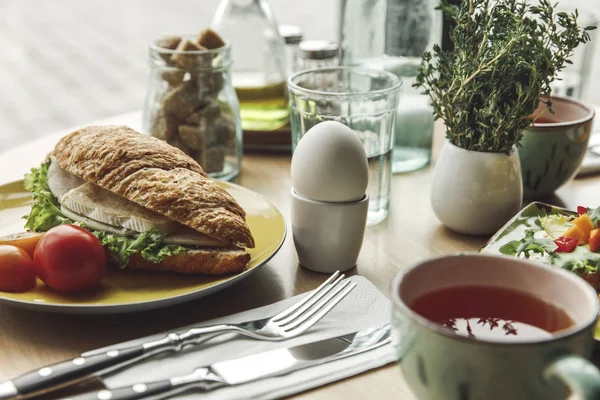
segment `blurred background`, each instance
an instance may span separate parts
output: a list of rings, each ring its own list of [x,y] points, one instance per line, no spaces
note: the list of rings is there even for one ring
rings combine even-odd
[[[147,63],[147,44],[150,39],[169,33],[194,33],[210,25],[219,0],[115,0],[91,1],[69,0],[0,0],[0,47],[3,53],[0,62],[0,152],[46,134],[119,113],[141,109],[146,90],[149,71]],[[305,39],[313,38],[339,40],[340,0],[269,0],[279,24],[296,24],[304,29]],[[594,51],[589,91],[584,100],[593,104],[600,104],[600,64],[596,61],[599,51]],[[600,0],[562,0],[570,5],[600,9]],[[596,49],[600,46],[597,41],[589,44]]]
[[[142,108],[149,74],[147,58],[149,40],[167,34],[196,33],[209,26],[219,0],[104,0],[100,1],[62,0],[0,0],[0,46],[3,54],[0,61],[0,152],[38,137],[96,119]],[[294,2],[287,0],[270,0],[271,5],[279,22],[298,25],[304,28],[305,36],[336,40],[338,35],[338,0],[305,0]]]

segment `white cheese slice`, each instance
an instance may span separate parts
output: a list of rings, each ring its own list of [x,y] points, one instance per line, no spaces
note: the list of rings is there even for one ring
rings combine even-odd
[[[216,239],[210,237],[185,226],[182,226],[178,229],[165,237],[164,242],[168,244],[209,247],[225,247],[224,243]],[[81,222],[91,229],[108,232],[122,236],[135,236],[139,233],[125,228],[113,226],[93,220],[89,218],[79,215],[63,206],[61,206],[61,212],[67,217],[77,222]]]
[[[214,247],[225,247],[225,243],[209,236],[196,231],[188,227],[182,226],[178,230],[170,234],[165,237],[164,242],[170,244],[189,245],[193,246]]]
[[[115,227],[123,227],[139,233],[152,229],[167,233],[174,231],[180,224],[165,217],[153,212],[107,190],[101,188],[89,182],[69,191],[62,196],[59,201],[64,206],[69,210],[81,216]]]
[[[58,200],[67,192],[84,184],[84,180],[62,169],[54,157],[51,157],[50,164],[48,171],[48,185],[51,192]]]
[[[68,209],[63,205],[61,208],[61,213],[68,218],[74,221],[84,223],[88,227],[94,230],[104,231],[122,236],[133,236],[136,232],[130,230],[125,228],[120,227],[116,227],[102,223],[80,215]]]

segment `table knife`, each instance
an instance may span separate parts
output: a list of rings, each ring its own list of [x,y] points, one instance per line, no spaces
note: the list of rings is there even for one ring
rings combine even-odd
[[[153,399],[169,396],[189,390],[208,391],[216,389],[284,375],[300,370],[342,359],[373,350],[390,343],[390,324],[381,327],[359,331],[351,334],[298,346],[279,349],[235,359],[215,363],[209,366],[197,368],[190,374],[171,378],[167,380],[144,383],[138,383],[128,386],[88,393],[73,397],[67,400],[96,400],[100,399],[121,400],[129,400],[142,399],[152,396]]]

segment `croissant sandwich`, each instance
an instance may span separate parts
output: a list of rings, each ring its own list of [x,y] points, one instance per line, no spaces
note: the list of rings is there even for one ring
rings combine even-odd
[[[25,178],[25,186],[33,195],[35,200],[25,226],[33,231],[46,231],[55,226],[66,223],[78,223],[99,238],[112,262],[126,268],[184,273],[199,273],[215,275],[234,273],[244,270],[251,257],[244,248],[254,248],[254,240],[245,219],[245,212],[233,197],[211,180],[199,165],[182,151],[160,140],[123,126],[90,126],[74,132],[62,138],[40,168],[33,169]]]

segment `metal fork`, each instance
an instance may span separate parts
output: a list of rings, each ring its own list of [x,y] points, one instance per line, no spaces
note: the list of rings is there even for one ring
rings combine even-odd
[[[29,372],[12,380],[0,383],[0,399],[11,399],[19,396],[28,395],[58,387],[63,387],[79,381],[94,373],[105,373],[159,353],[170,351],[179,352],[184,346],[197,345],[217,336],[230,332],[265,341],[282,341],[302,334],[322,318],[344,298],[357,284],[344,279],[344,275],[336,272],[314,291],[292,306],[272,317],[236,324],[223,324],[204,327],[192,328],[183,332],[172,332],[160,339],[129,347],[85,353],[76,358]]]

